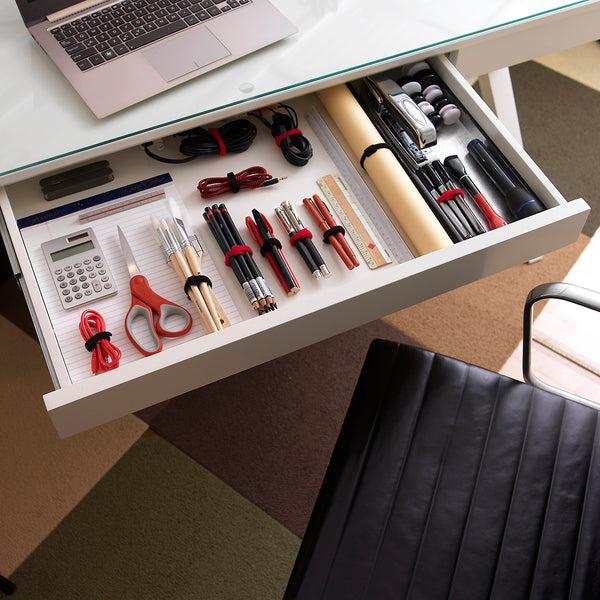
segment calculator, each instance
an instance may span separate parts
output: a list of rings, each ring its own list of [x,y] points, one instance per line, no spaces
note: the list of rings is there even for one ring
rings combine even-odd
[[[91,228],[86,228],[69,235],[57,238],[44,242],[41,246],[64,310],[68,310],[117,294],[117,287],[95,234]]]

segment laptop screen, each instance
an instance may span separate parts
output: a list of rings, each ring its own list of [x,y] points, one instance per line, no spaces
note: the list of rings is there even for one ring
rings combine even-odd
[[[77,0],[16,0],[17,6],[26,25],[30,26],[44,20],[46,16],[79,3]]]

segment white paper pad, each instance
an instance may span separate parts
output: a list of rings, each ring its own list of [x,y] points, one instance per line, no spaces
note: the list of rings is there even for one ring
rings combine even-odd
[[[122,255],[117,232],[117,224],[121,227],[132,249],[140,270],[147,278],[152,289],[158,294],[186,308],[190,313],[194,321],[191,332],[179,338],[161,338],[164,350],[205,334],[193,305],[186,297],[182,285],[174,271],[168,266],[152,234],[149,216],[153,214],[160,218],[170,219],[166,200],[159,200],[107,216],[89,223],[80,223],[79,216],[88,209],[61,216],[21,229],[21,234],[29,255],[33,269],[72,383],[91,377],[91,354],[84,348],[84,341],[79,331],[80,314],[86,309],[97,310],[105,320],[107,330],[112,333],[111,342],[122,351],[121,365],[144,357],[131,344],[124,330],[124,320],[131,303],[128,272]],[[65,311],[62,307],[41,248],[41,243],[58,236],[64,236],[89,226],[94,229],[118,288],[117,294],[71,311]],[[210,256],[205,252],[202,263],[203,271],[211,280],[214,292],[233,325],[242,320]],[[162,190],[175,201],[186,218],[188,214],[173,182],[153,188],[156,192]],[[139,190],[128,196],[110,200],[106,205],[140,195]]]

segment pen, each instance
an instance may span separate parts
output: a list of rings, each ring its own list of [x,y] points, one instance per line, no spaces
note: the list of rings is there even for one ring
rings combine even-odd
[[[324,241],[331,244],[348,269],[351,270],[360,264],[344,236],[343,229],[336,222],[325,204],[316,193],[310,198],[303,199],[303,203],[316,222],[324,234]]]
[[[458,207],[462,212],[469,223],[473,231],[477,234],[485,233],[485,229],[472,211],[468,204],[463,199],[461,190],[455,190],[461,194],[455,198]],[[434,160],[432,163],[433,168],[441,177],[445,187],[449,191],[454,189],[455,187],[448,172],[440,160]]]
[[[278,239],[273,236],[270,224],[264,215],[254,208],[252,212],[254,219],[250,216],[246,217],[246,225],[253,239],[259,244],[261,253],[268,261],[285,291],[289,295],[293,295],[300,291],[300,287],[281,249],[281,244]]]
[[[307,248],[301,243],[299,239],[293,240],[296,233],[284,210],[280,207],[275,207],[275,213],[288,236],[292,244],[298,251],[310,271],[316,279],[320,279],[323,275],[309,253]]]
[[[466,237],[473,237],[475,234],[465,216],[458,205],[454,197],[450,197],[445,200],[441,200],[435,199],[439,202],[445,202],[452,211],[467,233]],[[438,198],[442,197],[447,190],[442,179],[430,163],[421,168],[421,171],[424,171],[430,179],[439,195]]]
[[[455,213],[445,201],[439,201],[441,195],[438,191],[426,172],[421,169],[415,172],[417,176],[427,192],[434,200],[458,234],[460,240],[463,240],[473,236],[465,228],[462,223],[457,217]]]
[[[312,235],[310,231],[306,229],[289,201],[281,202],[280,211],[284,213],[286,218],[286,222],[289,227],[288,234],[293,245],[299,250],[307,264],[316,278],[322,277],[327,278],[330,276],[330,272],[324,260],[318,251],[312,240]],[[276,209],[276,213],[284,225],[283,221]],[[307,252],[301,251],[303,247]],[[317,271],[320,275],[316,275]]]
[[[467,173],[463,163],[457,155],[447,156],[444,162],[445,166],[455,178],[466,190],[474,200],[486,218],[491,229],[494,229],[506,225],[506,221],[494,210],[485,197]]]

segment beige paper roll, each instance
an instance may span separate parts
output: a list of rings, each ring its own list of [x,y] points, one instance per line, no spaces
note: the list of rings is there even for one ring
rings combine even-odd
[[[364,160],[364,167],[371,178],[414,249],[420,256],[451,245],[451,240],[403,168],[389,149],[382,148]],[[340,85],[318,92],[318,96],[336,124],[357,158],[361,158],[365,149],[374,144],[384,143],[383,139],[347,86]]]

